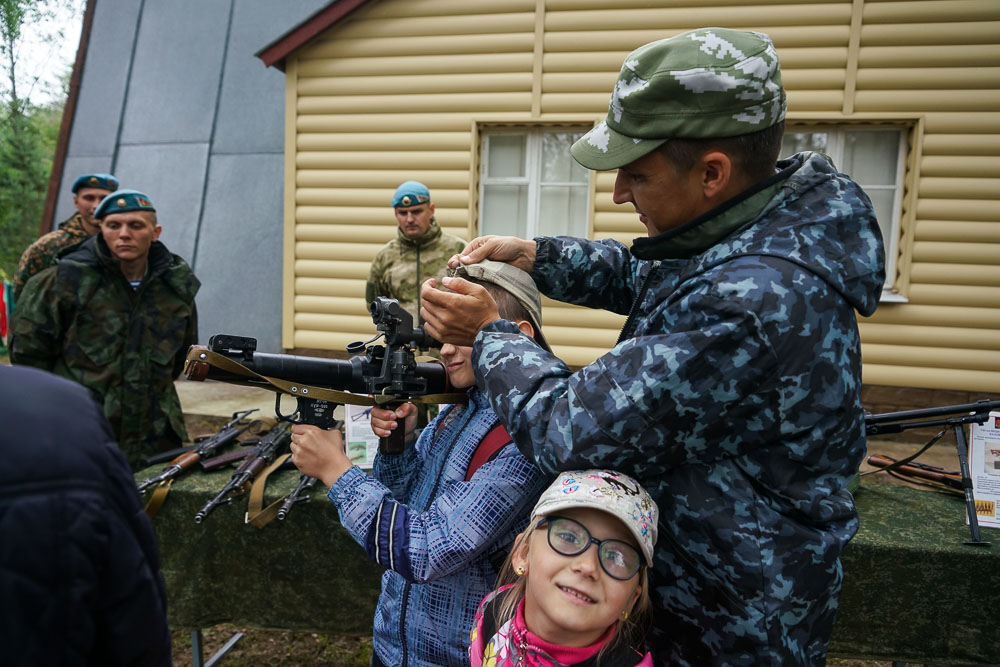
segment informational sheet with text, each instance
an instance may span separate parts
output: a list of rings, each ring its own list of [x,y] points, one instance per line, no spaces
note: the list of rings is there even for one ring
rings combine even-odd
[[[348,456],[353,463],[365,469],[371,469],[378,449],[379,438],[372,431],[370,423],[370,406],[345,405],[345,440]]]
[[[1000,412],[991,412],[988,419],[984,424],[971,424],[969,464],[978,521],[981,526],[1000,527],[1000,515],[997,510],[1000,505]]]

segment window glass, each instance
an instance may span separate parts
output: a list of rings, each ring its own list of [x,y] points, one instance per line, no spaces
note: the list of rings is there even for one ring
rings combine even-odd
[[[525,172],[526,135],[516,135],[504,134],[489,137],[487,173],[489,177],[495,178],[514,177],[523,177]]]
[[[781,158],[785,158],[800,152],[811,151],[826,153],[828,149],[828,137],[826,132],[786,132],[783,136],[781,152]]]
[[[895,185],[899,144],[899,133],[896,129],[888,131],[851,131],[845,132],[842,164],[838,166],[857,181],[866,185]]]
[[[584,187],[546,186],[541,188],[541,196],[539,217],[536,235],[554,236],[565,235],[579,236],[577,221],[587,221],[587,196],[588,192]]]
[[[541,182],[573,182],[586,183],[588,174],[586,169],[573,159],[569,150],[572,145],[584,133],[546,132],[542,134],[542,149]]]
[[[869,196],[873,204],[881,232],[885,241],[888,241],[892,228],[893,211],[895,196],[895,190],[892,188],[882,188],[868,187],[864,190]],[[886,243],[887,249],[890,244]]]
[[[481,225],[480,234],[488,234],[511,235],[523,238],[527,236],[526,224],[527,220],[527,185],[487,185],[484,189],[483,203],[481,213]]]
[[[495,134],[485,134],[483,145],[484,154],[479,219],[479,234],[506,234],[529,238],[541,235],[560,235],[587,236],[589,219],[590,171],[576,163],[569,150],[573,142],[583,135],[584,131],[550,130],[543,128],[526,128],[521,131],[500,130]]]

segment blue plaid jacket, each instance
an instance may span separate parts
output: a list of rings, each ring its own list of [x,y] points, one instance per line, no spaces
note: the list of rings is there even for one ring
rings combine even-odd
[[[342,524],[373,561],[386,567],[374,621],[374,650],[384,665],[468,665],[469,632],[479,603],[495,587],[497,575],[489,557],[499,551],[505,553],[516,535],[526,526],[528,514],[549,478],[545,476],[511,444],[501,449],[496,457],[479,468],[468,483],[464,478],[475,449],[498,420],[482,393],[472,388],[468,406],[457,405],[443,410],[422,432],[414,447],[407,447],[401,455],[376,457],[373,479],[354,466],[329,489],[328,497],[337,506]]]
[[[654,620],[649,639],[655,662],[673,665],[816,665],[824,662],[841,584],[840,551],[857,530],[858,520],[847,485],[864,455],[860,341],[855,311],[867,316],[876,309],[885,277],[882,240],[869,197],[820,154],[804,154],[781,164],[780,181],[722,238],[685,256],[666,247],[670,236],[636,241],[631,250],[619,243],[566,238],[540,238],[533,276],[542,292],[554,299],[625,313],[638,298],[633,334],[593,363],[575,372],[504,321],[491,322],[478,335],[474,347],[477,381],[521,449],[547,471],[598,468],[616,469],[638,478],[658,503],[661,523],[651,578]],[[730,208],[705,219],[706,226],[735,211]]]

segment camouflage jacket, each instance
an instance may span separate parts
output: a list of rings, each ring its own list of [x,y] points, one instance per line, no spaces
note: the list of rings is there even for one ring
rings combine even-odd
[[[882,240],[869,198],[819,154],[804,154],[779,164],[783,171],[762,202],[744,193],[727,209],[695,225],[706,229],[730,216],[736,225],[709,246],[684,252],[668,243],[678,228],[653,239],[637,239],[631,252],[618,242],[560,238],[540,238],[533,275],[543,293],[558,300],[625,313],[635,301],[632,335],[594,362],[575,372],[502,320],[487,325],[475,339],[476,378],[520,448],[545,471],[597,468],[617,469],[636,477],[659,503],[661,522],[651,582],[654,617],[649,646],[658,665],[808,665],[823,664],[841,587],[840,551],[858,529],[858,519],[847,485],[866,451],[861,400],[861,351],[855,311],[868,316],[876,309],[885,277]]]
[[[187,439],[180,403],[173,382],[181,370],[188,347],[197,342],[197,316],[194,299],[200,283],[184,260],[170,253],[162,243],[154,242],[150,250],[147,274],[139,288],[133,291],[100,235],[61,252],[57,265],[44,270],[29,282],[12,321],[11,362],[46,369],[88,387],[105,413],[130,464],[135,467],[141,457],[168,448]]]
[[[42,236],[30,245],[21,256],[16,274],[12,284],[13,296],[16,302],[28,279],[43,269],[53,264],[57,254],[63,249],[88,238],[92,235],[84,229],[84,224],[79,213],[75,214],[60,224],[59,228]]]
[[[447,274],[447,260],[465,247],[466,242],[457,236],[445,233],[433,219],[428,231],[417,240],[408,239],[398,228],[396,239],[386,244],[378,253],[372,263],[366,287],[366,304],[379,296],[396,299],[413,316],[415,325],[419,320],[417,302],[420,284],[429,277],[441,278]]]

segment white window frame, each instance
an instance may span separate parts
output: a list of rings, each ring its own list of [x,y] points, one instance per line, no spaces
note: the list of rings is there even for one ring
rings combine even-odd
[[[898,125],[856,124],[818,124],[790,125],[785,128],[785,135],[800,133],[826,133],[828,144],[823,152],[831,159],[838,170],[842,169],[844,153],[845,136],[847,132],[870,131],[896,131],[898,135],[895,182],[895,186],[876,186],[859,183],[865,191],[885,190],[894,189],[891,224],[888,231],[884,235],[886,281],[884,285],[881,300],[885,302],[908,302],[907,297],[893,291],[899,254],[903,197],[905,187],[906,151],[909,128]],[[782,155],[782,159],[790,156]]]
[[[584,182],[558,181],[541,182],[541,162],[542,138],[544,133],[579,133],[581,136],[591,129],[584,127],[520,126],[516,127],[482,129],[480,135],[480,150],[481,154],[478,192],[479,212],[476,219],[480,234],[485,233],[482,228],[482,210],[487,185],[527,186],[528,191],[526,205],[527,218],[524,236],[529,239],[545,234],[539,231],[540,194],[543,186],[577,187],[583,189],[588,199],[591,186],[592,172],[588,171],[587,178]],[[525,147],[525,175],[521,177],[488,177],[486,172],[489,164],[489,138],[501,135],[525,135],[527,139]],[[589,214],[587,214],[578,233],[570,233],[574,236],[587,237],[589,224]]]

